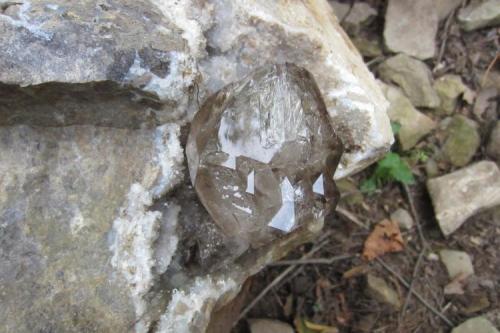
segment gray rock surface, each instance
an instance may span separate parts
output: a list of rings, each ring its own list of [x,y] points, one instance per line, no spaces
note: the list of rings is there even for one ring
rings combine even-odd
[[[401,306],[401,301],[397,292],[383,279],[375,276],[369,273],[366,278],[366,293],[378,301],[382,303],[390,306],[394,310],[398,310]]]
[[[461,0],[436,0],[435,3],[436,8],[438,15],[439,20],[442,20],[448,17],[451,13],[451,12],[459,7],[463,1]]]
[[[397,53],[403,53],[421,59],[427,59],[433,57],[436,51],[436,45],[435,40],[438,27],[438,13],[436,9],[434,0],[421,0],[417,1],[411,0],[389,0],[385,16],[384,38],[387,48],[391,51]]]
[[[414,225],[414,221],[411,215],[406,209],[398,208],[397,210],[392,213],[391,213],[390,217],[392,221],[397,221],[401,229],[406,230],[410,230],[413,226]]]
[[[363,57],[372,57],[370,58],[377,57],[383,55],[383,53],[382,46],[380,41],[375,39],[375,40],[368,38],[357,36],[358,37],[353,37],[352,41]]]
[[[33,114],[28,117],[24,111],[21,115],[4,105],[12,103],[13,94],[8,94],[0,112],[3,124],[43,122],[65,125],[88,123],[108,126],[115,113],[120,112],[119,123],[111,126],[135,126],[139,123],[161,124],[167,121],[189,120],[205,97],[231,82],[240,79],[254,68],[273,62],[292,62],[304,67],[313,73],[325,99],[333,125],[348,148],[335,178],[339,178],[365,168],[388,150],[393,140],[386,112],[387,103],[361,58],[338,24],[328,3],[324,0],[292,3],[246,0],[230,5],[228,0],[213,0],[203,3],[190,0],[174,1],[153,0],[155,7],[146,2],[113,2],[96,7],[93,1],[83,1],[70,5],[61,0],[49,2],[42,1],[9,6],[0,20],[1,44],[10,46],[0,50],[0,68],[16,68],[16,71],[2,71],[0,82],[28,97],[25,103]],[[82,98],[96,100],[95,111],[80,112],[67,95],[80,95],[81,84],[93,85],[95,92],[85,87]],[[121,106],[118,112],[113,98],[124,94],[133,95],[135,101],[149,106],[135,111],[135,106]],[[57,101],[55,109],[38,102],[31,95],[45,92],[46,98]],[[54,99],[50,91],[66,91],[61,98]],[[144,15],[138,15],[134,8],[141,8]],[[109,113],[109,117],[97,117],[104,113]]]
[[[474,274],[474,269],[471,258],[466,252],[453,250],[443,249],[439,253],[441,260],[445,266],[449,275],[450,279],[453,279],[460,275],[464,278]]]
[[[3,2],[0,14],[0,136],[0,293],[0,321],[5,332],[203,332],[209,321],[211,312],[234,296],[244,279],[298,244],[313,237],[318,230],[302,230],[237,257],[226,239],[200,204],[188,180],[183,151],[185,126],[207,96],[259,66],[272,62],[294,62],[307,68],[315,75],[326,102],[331,123],[336,128],[347,147],[337,178],[360,170],[384,154],[393,141],[386,110],[387,102],[361,58],[336,21],[326,0],[301,2],[249,0],[235,2],[212,0],[204,2],[188,0],[116,1],[42,1]]]
[[[484,117],[490,117],[488,116],[495,117],[497,110],[497,104],[498,104],[496,100],[499,94],[498,88],[493,86],[488,87],[479,91],[478,92],[474,102],[473,113],[476,117],[480,119]]]
[[[194,61],[180,34],[171,33],[176,27],[152,5],[144,1],[129,1],[104,3],[99,5],[94,1],[78,1],[68,5],[67,1],[55,0],[50,2],[42,1],[11,2],[0,16],[0,44],[4,46],[0,50],[0,81],[1,87],[0,126],[20,124],[51,126],[64,126],[78,124],[87,124],[116,127],[138,127],[142,123],[160,124],[179,117],[178,113],[185,113],[197,75]],[[85,100],[86,109],[82,111],[78,99]],[[131,102],[123,103],[125,95]]]
[[[433,87],[432,76],[431,72],[425,63],[404,54],[398,54],[384,61],[378,68],[381,79],[388,83],[392,82],[400,86],[406,95],[410,100],[414,106],[418,107],[437,108],[440,104],[439,97]]]
[[[435,159],[431,158],[430,158],[426,161],[425,165],[425,169],[426,173],[429,178],[432,178],[438,175],[439,175],[439,168],[438,164]]]
[[[487,151],[488,155],[497,160],[497,162],[500,162],[500,121],[497,121],[495,126],[492,131],[487,145]]]
[[[0,168],[1,180],[0,209],[1,258],[0,287],[3,296],[0,317],[8,332],[58,331],[64,332],[125,330],[148,309],[144,299],[155,279],[172,256],[175,235],[168,235],[175,229],[179,207],[174,204],[153,211],[147,210],[154,198],[158,198],[182,179],[182,151],[178,138],[180,128],[176,125],[164,125],[155,129],[117,129],[84,125],[65,127],[31,127],[20,125],[0,128]],[[155,248],[152,243],[159,239],[161,228],[167,233],[160,236],[171,246]],[[75,320],[74,313],[79,313],[79,320]],[[141,319],[137,328],[144,324]]]
[[[226,84],[241,78],[258,66],[274,62],[291,62],[305,68],[313,74],[322,94],[330,116],[332,125],[344,143],[346,151],[335,176],[338,179],[362,169],[384,154],[393,142],[392,134],[386,112],[388,104],[370,72],[364,64],[361,57],[340,28],[330,5],[325,0],[291,1],[244,0],[235,2],[231,0],[213,1],[214,20],[224,24],[217,24],[205,34],[207,47],[213,55],[200,63],[208,92],[214,92]],[[204,95],[201,88],[200,96]]]
[[[445,158],[453,165],[459,167],[467,165],[472,159],[480,145],[480,138],[478,130],[478,126],[476,122],[468,118],[461,115],[455,115],[447,125],[445,131],[446,140],[443,145],[442,150]]]
[[[470,90],[463,82],[460,76],[451,74],[447,74],[437,79],[434,84],[434,88],[438,95],[440,99],[440,105],[437,109],[440,113],[447,114],[451,114],[456,108],[459,96]]]
[[[377,12],[372,6],[365,2],[354,2],[352,7],[347,3],[343,3],[336,1],[328,1],[331,5],[338,20],[341,21],[343,26],[350,35],[354,35],[358,34],[361,29],[372,21],[377,16]]]
[[[477,1],[473,2],[468,6],[459,11],[457,18],[464,30],[469,31],[481,28],[493,26],[500,24],[500,0],[486,0],[482,1]]]
[[[481,161],[449,174],[436,178],[427,181],[427,187],[430,194],[439,226],[445,236],[448,236],[454,232],[471,216],[482,210],[490,208],[500,204],[500,172],[497,166],[494,162],[486,161]]]
[[[483,317],[477,317],[469,319],[453,329],[451,333],[500,333],[493,325],[490,321]]]
[[[383,91],[390,104],[388,111],[389,118],[393,122],[399,123],[401,126],[397,136],[399,142],[403,150],[408,150],[415,146],[421,139],[436,127],[436,123],[429,117],[415,109],[409,100],[398,87],[384,84],[380,82]]]

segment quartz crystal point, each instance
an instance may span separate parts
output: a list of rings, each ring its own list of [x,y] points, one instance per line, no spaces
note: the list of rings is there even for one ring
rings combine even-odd
[[[207,100],[192,121],[187,147],[187,154],[191,180],[202,202],[212,217],[230,239],[240,242],[245,248],[261,246],[275,238],[312,223],[322,223],[325,216],[335,207],[338,196],[333,176],[343,150],[341,143],[331,126],[324,103],[316,83],[308,71],[292,64],[266,66],[258,69],[240,81],[226,86]]]

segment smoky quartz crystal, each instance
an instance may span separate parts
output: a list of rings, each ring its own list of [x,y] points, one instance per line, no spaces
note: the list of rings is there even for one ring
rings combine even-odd
[[[187,147],[187,155],[191,180],[202,202],[214,220],[228,237],[237,240],[246,247],[257,247],[298,228],[305,227],[312,221],[321,221],[336,205],[338,195],[333,176],[343,150],[342,144],[333,129],[319,90],[312,76],[308,71],[293,64],[266,66],[258,69],[238,82],[228,85],[207,99],[192,121]]]

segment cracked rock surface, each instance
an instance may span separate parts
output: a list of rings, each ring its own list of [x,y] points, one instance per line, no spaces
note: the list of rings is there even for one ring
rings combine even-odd
[[[189,123],[207,97],[259,67],[274,62],[293,62],[313,73],[326,105],[326,118],[347,148],[334,177],[339,178],[364,168],[386,151],[393,140],[386,111],[387,103],[361,58],[337,23],[326,1],[287,2],[210,0],[202,2],[192,0],[84,1],[41,0],[32,1],[0,2],[0,207],[0,321],[5,332],[203,332],[209,323],[211,312],[235,295],[244,279],[297,245],[312,238],[318,230],[313,228],[292,232],[243,253],[233,253],[227,238],[199,201],[190,182],[184,157]]]

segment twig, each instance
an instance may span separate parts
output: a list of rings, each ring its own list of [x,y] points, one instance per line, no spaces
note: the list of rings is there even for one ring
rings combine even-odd
[[[328,258],[314,258],[308,259],[288,260],[284,260],[271,263],[267,266],[279,266],[296,265],[319,264],[332,264],[333,262],[348,259],[355,257],[355,255],[347,254],[343,255],[335,256],[334,257]]]
[[[378,56],[366,62],[366,66],[369,67],[382,61],[386,58],[382,55],[383,56]]]
[[[418,258],[413,271],[411,281],[409,287],[409,291],[407,295],[401,312],[399,317],[401,322],[404,317],[411,298],[411,296],[413,292],[414,283],[418,274],[422,260],[424,253],[424,249],[423,247],[419,254]]]
[[[422,247],[423,248],[427,246],[427,242],[422,230],[421,225],[419,221],[419,216],[416,210],[414,203],[413,198],[407,185],[403,183],[403,188],[408,201],[410,206],[411,212],[413,216],[417,229],[421,243]]]
[[[411,296],[413,292],[414,283],[418,274],[424,253],[427,247],[427,243],[421,227],[420,220],[415,207],[414,203],[413,198],[407,185],[403,183],[403,189],[408,200],[413,218],[417,227],[418,232],[421,245],[421,247],[419,255],[413,271],[408,293],[405,300],[404,305],[400,314],[400,322],[404,316],[408,307]]]
[[[348,220],[361,227],[364,229],[369,230],[369,227],[360,221],[354,214],[347,210],[341,207],[337,206],[337,207],[336,211],[343,216],[348,219]]]
[[[237,319],[234,323],[235,324],[247,315],[250,310],[274,287],[279,284],[281,280],[282,280],[288,275],[296,269],[299,265],[295,264],[290,266],[281,273],[268,285],[243,309]],[[324,246],[329,243],[328,239],[327,241],[321,243],[316,246],[307,253],[302,256],[301,260],[307,259],[311,257],[315,253],[321,249]],[[321,238],[322,241],[333,233],[331,231],[324,234]]]
[[[342,25],[346,19],[351,13],[352,9],[353,9],[355,0],[351,0],[349,9],[348,10],[345,15],[341,19],[339,24]]]
[[[492,61],[488,66],[481,80],[481,86],[482,88],[485,84],[487,78],[489,74],[489,73],[493,67],[495,63],[496,63],[500,56],[500,53],[497,53],[495,57]]]
[[[452,19],[455,15],[455,11],[453,11],[448,15],[443,31],[444,35],[440,48],[437,60],[436,61],[436,66],[435,68],[440,64],[444,55],[444,53],[449,34],[449,29]]]
[[[451,327],[454,327],[454,324],[443,314],[437,310],[430,304],[418,293],[414,290],[410,289],[410,285],[403,277],[384,262],[380,257],[375,258],[383,267],[397,278],[401,284],[407,288],[418,300],[432,312],[445,322],[445,323]]]

